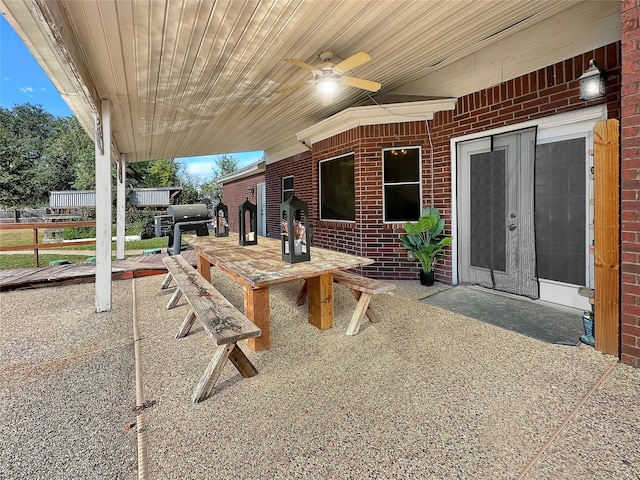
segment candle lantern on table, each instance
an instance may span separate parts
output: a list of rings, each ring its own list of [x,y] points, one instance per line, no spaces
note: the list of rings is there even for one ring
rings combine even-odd
[[[257,207],[253,204],[247,198],[243,204],[238,207],[239,217],[239,244],[243,246],[252,245],[257,245]]]
[[[296,263],[310,260],[309,223],[308,205],[299,199],[294,194],[280,205],[281,242],[282,260],[291,263]]]
[[[215,237],[225,237],[229,236],[228,211],[228,207],[220,201],[214,210],[215,217],[214,221],[215,231],[214,233]]]

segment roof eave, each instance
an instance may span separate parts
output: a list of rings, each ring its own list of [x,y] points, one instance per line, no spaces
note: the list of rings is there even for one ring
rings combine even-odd
[[[454,110],[457,102],[457,98],[442,98],[440,99],[399,103],[352,107],[344,110],[296,134],[297,140],[310,148],[314,143],[359,126],[382,124],[410,122],[420,120],[432,120],[435,112]]]

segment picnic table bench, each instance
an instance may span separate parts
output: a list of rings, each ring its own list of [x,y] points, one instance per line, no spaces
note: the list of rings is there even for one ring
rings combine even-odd
[[[355,310],[346,332],[347,335],[356,335],[359,331],[366,314],[372,323],[377,323],[381,320],[377,313],[370,305],[371,300],[374,294],[382,293],[395,289],[395,285],[391,283],[366,277],[343,271],[333,273],[333,282],[347,287],[358,302]],[[307,283],[305,282],[298,296],[297,305],[303,305],[306,299]]]
[[[180,255],[162,258],[169,272],[162,285],[163,289],[167,289],[173,279],[178,286],[166,307],[167,310],[174,307],[183,295],[190,307],[189,312],[182,323],[176,337],[181,338],[187,335],[196,319],[200,321],[211,339],[217,348],[209,365],[194,391],[192,399],[194,403],[198,403],[208,396],[216,382],[227,360],[230,360],[244,378],[251,377],[259,373],[237,344],[239,340],[261,336],[261,330],[239,311]]]

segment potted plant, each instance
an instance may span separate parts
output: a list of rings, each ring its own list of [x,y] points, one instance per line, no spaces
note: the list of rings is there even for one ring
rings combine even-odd
[[[433,285],[434,281],[434,274],[433,269],[437,260],[444,252],[445,247],[452,243],[452,237],[446,237],[438,238],[441,234],[444,228],[444,219],[440,218],[440,213],[438,209],[434,207],[427,207],[422,210],[421,216],[416,223],[409,222],[405,222],[403,227],[407,235],[400,238],[402,245],[410,251],[420,262],[422,267],[420,273],[421,284],[426,285]]]

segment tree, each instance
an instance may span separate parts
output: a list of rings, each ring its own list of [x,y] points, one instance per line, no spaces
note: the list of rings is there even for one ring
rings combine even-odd
[[[127,164],[127,179],[130,187],[135,188],[142,188],[165,187],[175,186],[180,184],[180,180],[179,176],[180,166],[179,162],[173,159],[162,159],[153,161],[133,162]]]
[[[52,133],[45,146],[44,154],[36,168],[36,177],[41,191],[45,192],[76,189],[83,190],[91,190],[95,188],[95,149],[92,140],[82,128],[74,116],[55,119],[52,124]]]
[[[232,155],[224,154],[216,158],[213,170],[213,178],[209,181],[202,184],[201,189],[202,193],[208,197],[212,203],[216,204],[222,200],[222,186],[218,183],[218,179],[223,176],[238,170],[238,158]]]
[[[48,192],[43,192],[38,183],[38,164],[44,155],[46,144],[52,133],[54,116],[44,111],[42,107],[29,104],[15,106],[10,110],[0,107],[0,205],[10,208],[17,209],[24,207],[33,207],[45,204],[48,198]]]

